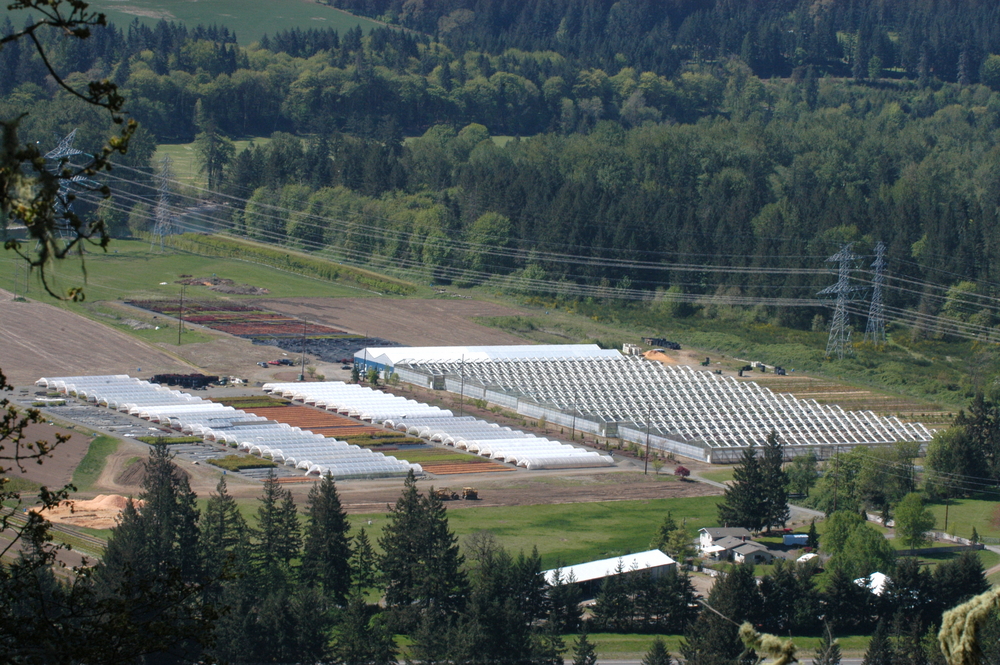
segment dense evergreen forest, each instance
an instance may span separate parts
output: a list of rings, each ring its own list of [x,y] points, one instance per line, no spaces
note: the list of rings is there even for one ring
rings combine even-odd
[[[415,272],[439,283],[492,284],[527,295],[694,301],[712,297],[759,306],[772,321],[803,328],[816,324],[815,294],[835,279],[826,258],[853,240],[859,286],[871,281],[868,256],[879,240],[888,244],[888,312],[920,334],[980,337],[994,328],[1000,196],[995,177],[1000,109],[996,7],[983,3],[778,3],[680,2],[421,3],[420,13],[373,1],[358,9],[435,35],[385,28],[371,33],[296,30],[267,37],[258,45],[242,49],[224,27],[189,29],[172,23],[96,30],[91,40],[49,44],[55,64],[79,78],[107,76],[120,85],[143,128],[114,184],[123,195],[102,213],[117,234],[148,231],[148,185],[154,142],[199,140],[212,197],[228,202],[226,225],[252,238],[309,249],[327,249],[341,260]],[[105,131],[105,121],[53,87],[34,51],[17,42],[0,51],[0,113],[32,107],[21,131],[45,144],[79,125],[79,144],[94,147]],[[272,135],[273,140],[235,154],[228,138]],[[461,24],[474,31],[459,40],[451,26],[465,12],[493,18]],[[615,50],[623,44],[656,44],[650,55]],[[550,14],[530,32],[524,27],[543,9]]]
[[[537,552],[511,554],[488,531],[469,536],[459,548],[441,501],[418,491],[411,473],[380,534],[351,530],[332,477],[316,483],[309,493],[301,522],[291,493],[270,476],[263,485],[254,517],[248,521],[227,489],[224,475],[201,511],[183,473],[172,463],[167,446],[157,445],[146,460],[140,511],[130,502],[110,536],[103,558],[94,568],[60,581],[47,564],[53,552],[41,527],[0,580],[0,635],[8,662],[170,662],[392,664],[399,656],[395,635],[407,635],[407,660],[422,663],[524,663],[562,665],[569,649],[563,636],[582,632],[684,634],[681,652],[691,665],[739,663],[738,623],[746,621],[775,635],[816,635],[829,626],[841,633],[875,633],[869,653],[883,648],[892,662],[942,663],[935,636],[942,612],[989,588],[976,553],[966,552],[930,571],[913,557],[899,559],[884,537],[853,511],[834,512],[820,546],[831,555],[824,576],[817,565],[778,564],[758,582],[752,565],[733,566],[715,583],[706,601],[712,610],[699,608],[690,579],[682,569],[653,578],[647,571],[608,576],[584,618],[579,585],[558,575],[554,585],[545,582]],[[651,543],[683,561],[690,555],[692,535],[668,513]],[[892,573],[885,593],[878,597],[853,580],[878,570]],[[984,651],[994,656],[997,621],[991,620],[983,632]],[[574,662],[580,662],[581,640],[576,641]]]

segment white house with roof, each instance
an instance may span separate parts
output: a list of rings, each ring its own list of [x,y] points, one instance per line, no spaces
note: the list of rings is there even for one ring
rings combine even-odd
[[[745,528],[711,527],[699,528],[699,552],[704,556],[710,556],[716,558],[728,558],[728,556],[719,556],[723,553],[729,551],[751,539],[751,533]]]

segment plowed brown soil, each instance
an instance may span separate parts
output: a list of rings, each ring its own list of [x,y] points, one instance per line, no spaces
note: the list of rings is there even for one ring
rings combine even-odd
[[[137,368],[142,367],[142,374],[192,372],[192,367],[157,349],[123,333],[101,325],[79,315],[39,302],[13,302],[11,292],[0,290],[0,367],[12,385],[29,385],[42,376],[58,377],[65,376],[136,373]]]
[[[530,343],[524,339],[474,322],[474,317],[511,316],[532,316],[531,312],[485,302],[461,299],[409,299],[351,298],[289,298],[280,300],[264,300],[256,301],[263,307],[286,314],[301,317],[311,322],[321,323],[346,330],[353,333],[395,341],[410,346],[461,345],[518,345]]]

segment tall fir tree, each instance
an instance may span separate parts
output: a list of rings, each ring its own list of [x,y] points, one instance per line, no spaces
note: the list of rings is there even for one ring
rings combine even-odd
[[[293,499],[290,492],[280,486],[272,469],[265,480],[257,515],[258,526],[254,531],[254,541],[252,547],[252,555],[254,572],[260,583],[272,587],[275,583],[288,581],[291,561],[300,554],[301,542],[300,529]]]
[[[784,454],[784,447],[776,432],[772,430],[768,435],[765,442],[764,451],[760,464],[762,480],[764,511],[763,526],[769,529],[786,524],[790,516],[788,504],[788,477],[783,468]]]
[[[333,662],[344,665],[396,665],[397,647],[383,617],[377,607],[370,606],[359,596],[355,595],[350,600],[335,631],[334,641],[332,649]]]
[[[220,579],[228,570],[236,574],[243,572],[248,554],[248,530],[247,525],[234,499],[227,491],[226,476],[220,476],[215,492],[209,497],[200,524],[200,546],[208,578],[214,580]]]
[[[752,564],[744,564],[730,567],[726,575],[716,581],[706,602],[712,610],[702,611],[685,636],[681,650],[687,665],[731,665],[743,651],[743,645],[738,636],[738,627],[743,621],[757,622],[761,600]]]
[[[350,563],[354,593],[361,596],[368,589],[375,585],[377,578],[377,557],[372,547],[365,529],[363,527],[354,538]]]
[[[450,530],[445,509],[442,503],[431,494],[425,497],[417,491],[415,476],[411,470],[405,481],[403,491],[389,515],[389,522],[385,528],[379,542],[384,552],[380,560],[385,589],[386,606],[395,609],[402,626],[411,628],[419,624],[416,613],[455,616],[464,603],[468,582],[462,568],[463,558],[460,553],[456,538]]]
[[[840,665],[841,659],[841,652],[838,640],[834,638],[832,625],[829,623],[825,623],[821,640],[816,650],[816,655],[813,661],[813,665]]]
[[[351,584],[350,560],[351,556],[348,534],[350,526],[343,510],[333,477],[328,474],[321,482],[313,486],[308,495],[307,519],[301,561],[300,580],[308,585],[319,585],[338,604],[343,604],[348,596]]]
[[[113,530],[100,563],[94,572],[94,588],[106,609],[113,607],[116,620],[123,621],[121,642],[126,643],[130,637],[147,645],[147,660],[167,662],[197,658],[209,633],[209,623],[215,619],[214,609],[204,599],[205,579],[199,542],[198,511],[195,505],[196,496],[190,487],[186,475],[175,466],[166,445],[154,445],[145,463],[145,474],[137,503],[129,501],[122,513],[121,521]],[[167,644],[164,636],[175,635]]]
[[[861,665],[893,665],[893,659],[894,653],[889,634],[888,626],[884,620],[880,620],[870,641]]]
[[[766,508],[764,488],[764,480],[760,462],[753,448],[746,448],[743,453],[740,462],[734,469],[732,483],[726,488],[722,502],[718,506],[718,516],[721,523],[730,527],[742,527],[757,533],[766,523]]]

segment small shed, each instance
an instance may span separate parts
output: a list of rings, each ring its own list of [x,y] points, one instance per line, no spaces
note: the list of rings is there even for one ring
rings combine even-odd
[[[783,534],[783,544],[787,546],[803,547],[808,545],[808,534]]]

